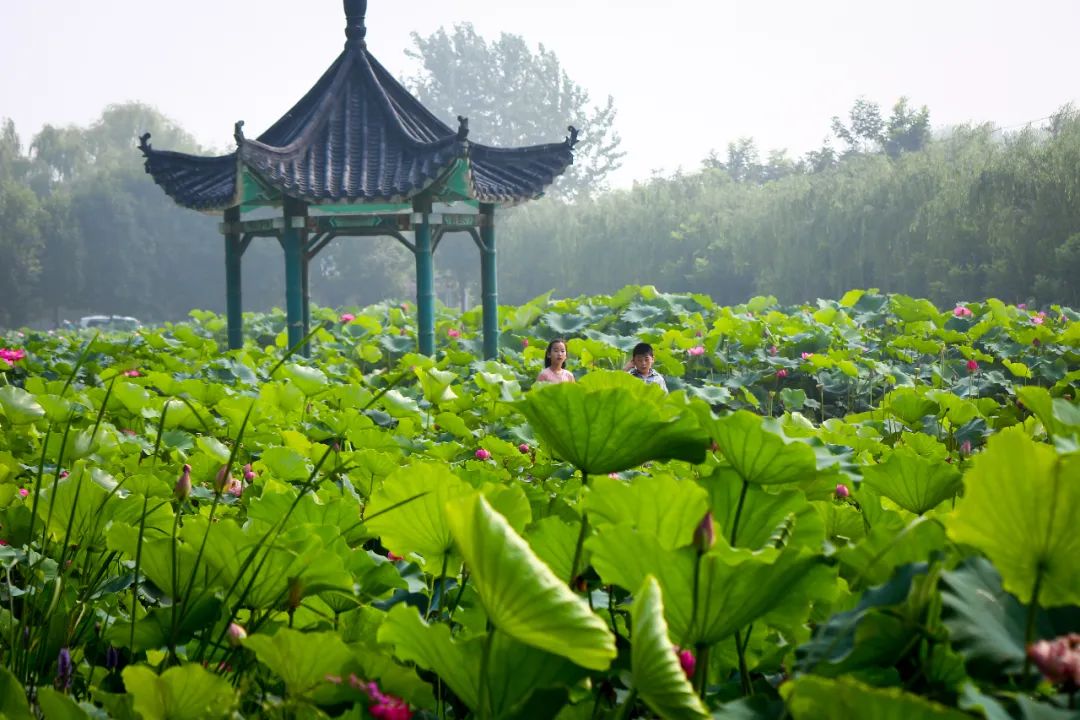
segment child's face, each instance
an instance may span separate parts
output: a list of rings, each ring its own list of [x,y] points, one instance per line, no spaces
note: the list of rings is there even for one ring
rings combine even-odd
[[[567,356],[567,352],[565,344],[558,342],[553,344],[548,354],[548,357],[553,364],[564,365]]]
[[[632,364],[639,374],[644,375],[648,375],[652,368],[654,361],[654,356],[647,354],[643,355],[634,355],[632,359]]]

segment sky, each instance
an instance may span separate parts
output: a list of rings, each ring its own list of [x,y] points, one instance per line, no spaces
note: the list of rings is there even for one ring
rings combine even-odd
[[[622,188],[654,174],[696,170],[708,152],[744,136],[754,137],[761,153],[785,147],[794,156],[822,146],[834,115],[844,116],[859,96],[880,103],[885,113],[901,95],[929,108],[935,129],[973,121],[1011,128],[1044,118],[1069,102],[1080,104],[1080,45],[1074,37],[1080,22],[1078,0],[909,0],[900,4],[849,0],[667,0],[663,2],[596,0],[368,0],[368,49],[399,79],[413,75],[417,66],[405,54],[413,31],[422,35],[466,21],[490,40],[507,31],[554,51],[571,78],[588,90],[595,103],[613,95],[618,113],[616,123],[626,157],[612,184]],[[0,0],[0,118],[11,117],[25,143],[44,125],[90,124],[110,102],[140,101],[155,106],[209,148],[230,150],[234,121],[244,119],[247,136],[258,136],[300,98],[342,50],[344,19],[341,0],[182,0]]]

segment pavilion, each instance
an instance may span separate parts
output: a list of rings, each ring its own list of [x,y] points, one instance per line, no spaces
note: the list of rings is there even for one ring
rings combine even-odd
[[[207,157],[153,149],[148,132],[139,139],[147,172],[178,205],[224,217],[219,227],[225,239],[226,308],[229,348],[243,345],[241,259],[252,238],[276,237],[284,251],[288,345],[297,345],[310,331],[308,264],[331,240],[344,236],[387,236],[401,242],[415,255],[418,343],[421,354],[435,354],[433,254],[446,232],[467,232],[480,249],[484,356],[497,358],[499,337],[495,229],[495,209],[537,198],[572,162],[577,132],[572,126],[564,142],[517,148],[497,148],[469,141],[468,118],[458,116],[458,128],[450,128],[422,105],[368,52],[365,40],[366,0],[344,0],[347,38],[343,52],[295,106],[255,140],[244,137],[242,120],[234,125],[237,150],[225,156]],[[245,212],[271,207],[281,212],[279,217],[244,220]],[[434,205],[449,203],[465,212],[433,212]]]

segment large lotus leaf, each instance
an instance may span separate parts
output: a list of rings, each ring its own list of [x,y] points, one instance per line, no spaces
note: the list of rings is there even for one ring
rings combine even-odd
[[[470,575],[491,621],[495,627],[518,641],[566,658],[586,668],[605,670],[616,655],[614,637],[603,620],[591,610],[585,601],[573,593],[532,551],[528,545],[479,494],[448,502],[447,517],[452,533],[470,571]]]
[[[41,709],[44,720],[87,720],[91,717],[87,711],[81,707],[70,697],[52,688],[40,686],[37,690],[37,702]]]
[[[534,430],[556,455],[586,473],[594,475],[629,469],[651,460],[679,459],[697,463],[704,459],[708,440],[693,414],[668,401],[662,390],[621,372],[603,371],[589,374],[578,383],[548,384],[534,389],[514,405],[529,421]]]
[[[1025,631],[1029,608],[1003,590],[999,573],[985,558],[974,557],[968,559],[956,569],[942,574],[941,596],[943,608],[942,619],[949,631],[951,646],[961,652],[972,674],[991,680],[999,680],[1003,675],[1019,673],[1023,665],[1025,653]],[[1035,634],[1037,638],[1052,638],[1075,630],[1080,622],[1080,609],[1072,607],[1050,610],[1040,609],[1036,614]]]
[[[966,493],[946,526],[951,539],[974,547],[985,553],[1001,574],[1005,590],[1030,603],[1036,583],[1041,581],[1037,603],[1047,607],[1080,604],[1080,573],[1076,572],[1076,558],[1080,556],[1080,533],[1076,533],[1076,518],[1080,517],[1080,454],[1059,456],[1052,447],[1034,442],[1019,428],[1009,428],[989,439],[986,451],[977,455],[965,477]]]
[[[211,629],[220,618],[222,604],[216,598],[204,596],[193,601],[186,608],[183,614],[175,613],[173,607],[152,608],[146,615],[136,620],[133,639],[129,621],[113,623],[106,633],[106,637],[111,644],[120,647],[132,647],[137,652],[165,647],[171,643],[181,645],[192,639],[198,631]]]
[[[272,489],[266,489],[261,496],[252,500],[248,506],[248,519],[258,521],[263,528],[276,525],[288,514],[284,527],[286,532],[307,525],[329,526],[334,527],[345,533],[360,523],[360,503],[353,493],[341,493],[336,489],[326,497],[306,492],[297,502],[297,490],[279,487]]]
[[[448,627],[442,624],[427,625],[414,608],[399,605],[394,607],[378,631],[379,642],[393,645],[396,657],[435,672],[471,709],[479,710],[482,660],[484,637],[478,636],[463,640],[453,638]],[[494,634],[487,667],[486,698],[491,717],[510,717],[522,707],[538,689],[572,684],[580,680],[585,671],[565,659],[515,641],[497,630],[491,630]]]
[[[197,664],[188,664],[170,668],[158,677],[151,668],[141,665],[130,665],[123,670],[122,676],[128,693],[134,696],[134,709],[145,720],[199,720],[229,716],[236,701],[236,692],[224,678],[217,676]]]
[[[32,394],[21,388],[11,385],[0,387],[0,408],[11,424],[16,425],[30,423],[45,415],[45,411]]]
[[[720,468],[751,484],[778,484],[811,479],[817,472],[817,459],[813,448],[802,442],[790,440],[784,436],[778,424],[748,411],[741,410],[714,421],[709,429],[729,465]]]
[[[292,382],[306,396],[312,396],[325,389],[329,383],[326,374],[318,368],[294,363],[289,363],[282,367],[282,374]]]
[[[709,714],[694,691],[681,666],[669,637],[667,625],[664,619],[664,606],[659,583],[650,574],[636,596],[632,610],[633,632],[631,651],[632,683],[644,702],[661,717],[676,720],[687,718],[708,718]]]
[[[922,457],[910,448],[898,448],[882,463],[866,466],[862,469],[864,482],[908,511],[920,515],[933,508],[960,491],[962,484],[960,472],[952,465]]]
[[[131,560],[140,557],[140,572],[149,579],[168,597],[180,597],[187,586],[195,565],[196,550],[188,545],[176,543],[174,555],[172,538],[160,531],[146,532],[140,549],[138,526],[114,523],[106,533],[107,547],[111,550],[122,552]],[[196,575],[196,581],[192,587],[195,592],[204,591],[208,586],[204,581],[202,573]],[[174,583],[174,556],[176,571]]]
[[[695,530],[708,510],[708,496],[704,489],[690,480],[679,480],[669,474],[636,478],[632,483],[604,476],[594,478],[584,503],[591,524],[598,526],[604,524],[628,524],[645,533],[655,535],[664,548],[674,548],[690,544]]]
[[[908,622],[902,613],[892,609],[906,602],[915,577],[926,573],[926,564],[908,564],[899,569],[887,583],[870,589],[863,593],[857,606],[849,611],[837,613],[816,627],[812,638],[796,650],[796,670],[801,673],[813,673],[826,676],[838,676],[868,667],[888,667],[897,661],[910,644],[912,634],[918,631],[919,619]]]
[[[946,544],[945,532],[939,523],[920,517],[905,525],[894,512],[877,519],[869,534],[857,543],[842,548],[835,554],[842,567],[842,573],[854,590],[883,583],[891,577],[896,567],[910,563],[923,561],[933,553],[944,548]]]
[[[586,542],[592,553],[592,564],[605,583],[613,583],[625,588],[640,587],[648,575],[655,576],[664,590],[666,619],[673,636],[681,646],[718,642],[761,617],[784,626],[797,625],[806,620],[812,599],[830,597],[835,591],[835,574],[821,557],[792,548],[781,553],[753,554],[719,544],[700,559],[697,617],[693,609],[694,566],[699,560],[694,548],[671,550],[662,548],[655,537],[637,532],[626,526],[608,527]]]
[[[888,413],[898,418],[909,427],[920,427],[925,416],[937,414],[939,407],[937,403],[927,398],[921,389],[904,387],[898,389],[886,395],[883,404]]]
[[[260,458],[260,463],[275,478],[286,481],[304,481],[308,479],[312,471],[312,467],[302,454],[293,449],[279,446],[270,448],[263,452]]]
[[[199,576],[216,583],[218,587],[233,589],[232,599],[244,592],[243,606],[251,608],[266,609],[279,606],[293,591],[304,597],[330,590],[353,591],[353,577],[345,566],[345,559],[351,553],[337,527],[305,526],[302,531],[282,534],[272,543],[263,542],[264,531],[250,526],[241,527],[232,520],[225,520],[209,525],[204,521],[189,519],[180,534],[188,547],[202,547],[204,535],[208,535],[203,550],[203,562],[206,568]],[[249,557],[255,558],[245,566]]]
[[[1073,403],[1061,398],[1053,398],[1045,388],[1029,386],[1017,389],[1017,394],[1027,408],[1031,410],[1039,419],[1048,433],[1052,436],[1066,436],[1077,433],[1080,429],[1080,405]]]
[[[289,628],[280,628],[273,636],[254,634],[242,640],[244,647],[253,651],[258,659],[284,681],[288,695],[293,698],[317,697],[320,690],[325,690],[327,684],[326,675],[346,677],[351,667],[357,663],[354,653],[336,632],[303,633]]]
[[[415,367],[414,372],[420,381],[424,397],[429,402],[435,404],[452,401],[457,397],[451,388],[452,383],[459,378],[454,372],[432,368],[426,368]]]
[[[524,535],[533,551],[558,577],[569,577],[572,571],[572,564],[579,532],[579,526],[568,523],[554,515],[542,519],[533,524]]]
[[[786,489],[774,492],[757,485],[748,485],[740,508],[739,498],[742,494],[742,483],[728,473],[722,472],[702,480],[710,495],[711,507],[716,525],[717,536],[730,544],[735,530],[735,547],[758,549],[775,543],[778,530],[789,527],[784,541],[789,545],[800,545],[819,548],[825,534],[823,518],[800,490]],[[738,526],[734,525],[738,513]]]
[[[95,481],[93,472],[80,460],[68,476],[57,480],[53,486],[42,491],[38,507],[38,515],[43,522],[47,521],[49,534],[54,540],[63,541],[67,536],[69,543],[96,547],[102,541],[105,528],[114,507],[122,502],[115,493],[111,494],[103,485]],[[141,499],[137,507],[141,514]],[[104,480],[106,485],[112,481]]]
[[[27,701],[25,691],[13,673],[5,666],[0,665],[0,715],[11,720],[33,720],[34,716]]]
[[[910,720],[914,718],[929,720],[969,720],[969,716],[962,712],[930,701],[897,688],[874,688],[849,678],[830,679],[809,675],[805,675],[780,687],[780,691],[794,720],[819,720],[823,718],[873,718],[877,720]]]
[[[415,552],[422,557],[424,566],[431,572],[436,572],[453,549],[453,540],[447,518],[446,503],[451,499],[474,491],[442,464],[430,463],[418,463],[400,469],[387,477],[380,488],[373,494],[364,513],[371,518],[365,525],[368,531],[379,536],[384,547],[403,557]],[[456,575],[457,568],[449,568]]]

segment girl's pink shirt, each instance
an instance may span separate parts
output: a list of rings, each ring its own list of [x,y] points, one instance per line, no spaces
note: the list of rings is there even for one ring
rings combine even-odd
[[[572,373],[565,369],[562,369],[557,373],[547,366],[538,376],[536,382],[549,382],[553,383],[576,382]]]

